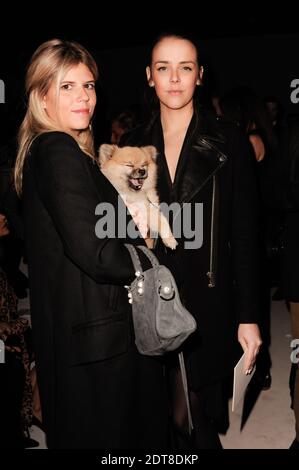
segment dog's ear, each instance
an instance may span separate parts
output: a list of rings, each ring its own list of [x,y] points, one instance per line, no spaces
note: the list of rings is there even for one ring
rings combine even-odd
[[[118,147],[116,145],[108,144],[102,144],[99,149],[99,161],[101,165],[111,158],[113,154]]]
[[[141,147],[143,151],[144,151],[151,157],[154,162],[156,161],[157,153],[158,153],[156,147],[155,147],[151,145],[147,146]]]

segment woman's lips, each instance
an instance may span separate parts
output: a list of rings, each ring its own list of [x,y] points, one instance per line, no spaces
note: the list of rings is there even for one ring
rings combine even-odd
[[[81,109],[77,110],[73,110],[72,112],[80,114],[89,114],[89,109]]]
[[[167,92],[171,95],[176,96],[181,94],[183,92],[180,90],[170,90]]]

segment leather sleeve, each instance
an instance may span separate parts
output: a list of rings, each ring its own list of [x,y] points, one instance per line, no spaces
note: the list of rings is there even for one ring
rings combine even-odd
[[[236,133],[232,150],[233,160],[233,196],[232,219],[232,245],[233,271],[235,287],[236,301],[236,310],[239,323],[256,323],[258,320],[259,303],[258,298],[258,202],[257,181],[254,168],[254,162],[251,157],[249,143],[243,135]]]

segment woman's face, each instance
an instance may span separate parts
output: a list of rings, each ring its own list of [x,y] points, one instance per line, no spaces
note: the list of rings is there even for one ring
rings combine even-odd
[[[59,127],[63,128],[68,132],[76,135],[81,131],[87,129],[93,114],[96,103],[95,83],[94,78],[91,72],[85,64],[81,63],[72,67],[63,78],[59,88],[59,93],[57,97],[57,83],[53,81],[47,93],[44,97],[44,107],[51,120]]]
[[[147,67],[146,71],[148,80],[150,86],[154,86],[157,95],[160,101],[161,107],[165,107],[171,109],[180,109],[191,103],[196,86],[200,84],[202,76],[202,68],[198,67],[196,48],[189,40],[172,37],[167,37],[158,42],[153,50],[151,67]]]

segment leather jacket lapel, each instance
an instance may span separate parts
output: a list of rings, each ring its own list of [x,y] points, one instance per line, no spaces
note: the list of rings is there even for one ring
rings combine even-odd
[[[178,163],[174,182],[173,186],[171,183],[164,153],[164,144],[161,124],[159,117],[154,121],[150,130],[152,144],[156,146],[160,154],[157,161],[158,165],[158,189],[160,200],[170,203],[173,199],[180,203],[183,203],[191,200],[220,168],[225,164],[227,157],[221,150],[224,140],[209,124],[207,118],[202,119],[199,114],[195,112],[189,126]],[[171,191],[173,196],[168,196]]]
[[[216,119],[201,111],[199,112],[195,111],[189,126],[183,146],[177,168],[174,184],[172,186],[169,176],[166,159],[164,153],[164,145],[162,128],[159,114],[154,117],[141,131],[133,141],[133,145],[154,145],[158,151],[157,165],[158,163],[158,191],[161,202],[170,203],[174,201],[182,203],[190,201],[226,162],[228,158],[223,151],[225,147],[225,140],[219,132]]]
[[[227,160],[227,156],[221,152],[219,148],[214,145],[208,138],[198,135],[190,145],[188,153],[182,173],[178,179],[179,183],[177,190],[177,195],[179,202],[183,203],[191,200],[202,188],[220,168],[224,165]]]

